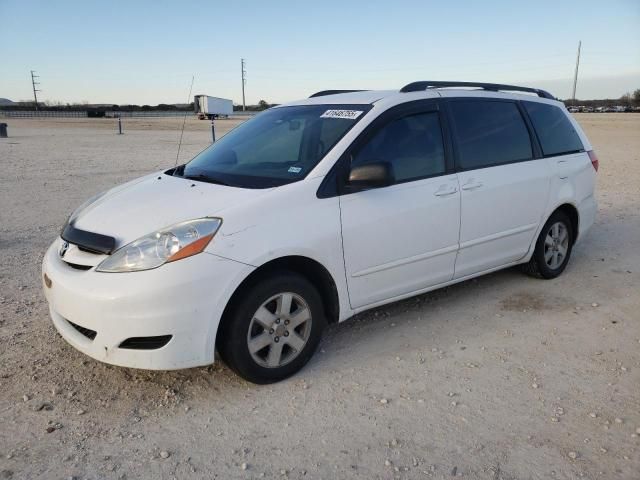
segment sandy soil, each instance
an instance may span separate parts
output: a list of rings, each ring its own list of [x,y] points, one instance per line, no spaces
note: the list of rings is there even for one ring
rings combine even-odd
[[[126,119],[124,135],[116,135],[114,120],[8,120],[10,139],[0,139],[0,283],[0,478],[157,479],[186,478],[437,478],[522,479],[537,478],[638,479],[640,473],[640,114],[577,114],[601,158],[598,177],[599,217],[588,237],[577,246],[566,274],[553,281],[534,280],[512,269],[374,310],[329,329],[317,355],[299,375],[276,385],[261,387],[243,382],[223,365],[173,372],[147,372],[108,366],[94,361],[71,348],[54,332],[40,286],[40,260],[72,209],[93,193],[163,166],[175,164],[178,119]],[[186,160],[209,143],[210,123],[188,120],[180,160]],[[221,120],[216,125],[220,134],[237,122]]]

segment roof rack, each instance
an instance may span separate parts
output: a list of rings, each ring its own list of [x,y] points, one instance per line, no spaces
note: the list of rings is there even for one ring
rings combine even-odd
[[[365,90],[323,90],[325,91],[320,91],[313,94],[308,98],[311,98],[338,94],[349,93],[367,91]]]
[[[510,85],[487,83],[453,81],[417,81],[406,85],[399,91],[403,93],[426,90],[430,88],[463,87],[474,87],[489,91],[514,91],[534,93],[543,98],[552,99],[556,100],[550,93],[544,90]]]

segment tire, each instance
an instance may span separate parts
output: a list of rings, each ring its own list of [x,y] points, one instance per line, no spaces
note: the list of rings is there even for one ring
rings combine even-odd
[[[530,261],[520,267],[524,272],[533,277],[545,279],[552,279],[557,277],[565,270],[570,258],[575,237],[572,224],[568,216],[564,213],[560,211],[555,211],[547,221],[541,231],[536,243],[534,252]],[[566,231],[566,237],[561,233]],[[554,231],[555,227],[559,229]]]
[[[304,277],[296,273],[285,271],[278,271],[256,282],[241,293],[241,297],[226,315],[218,333],[217,348],[222,358],[233,371],[246,380],[258,384],[269,384],[288,378],[303,368],[313,355],[320,341],[326,322],[325,314],[321,297],[316,288]]]

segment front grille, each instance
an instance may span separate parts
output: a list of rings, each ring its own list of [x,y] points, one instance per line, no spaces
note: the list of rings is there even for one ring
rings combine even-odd
[[[67,262],[65,261],[66,264],[70,267],[74,269],[79,270],[85,271],[90,269],[93,267],[89,265],[82,265],[74,263]]]
[[[67,320],[68,323],[75,329],[80,333],[87,338],[91,340],[94,340],[97,334],[97,332],[93,330],[83,327]]]
[[[124,349],[143,350],[149,350],[158,349],[166,345],[171,339],[173,335],[164,335],[162,336],[140,337],[132,337],[125,340],[118,347]]]
[[[81,245],[77,245],[77,246],[79,250],[90,254],[97,255],[101,255],[102,253],[89,249]]]
[[[94,253],[103,254],[108,254],[112,253],[115,247],[115,238],[110,236],[82,230],[76,228],[73,222],[67,223],[63,229],[61,236],[64,240],[72,244],[77,245],[80,249]]]

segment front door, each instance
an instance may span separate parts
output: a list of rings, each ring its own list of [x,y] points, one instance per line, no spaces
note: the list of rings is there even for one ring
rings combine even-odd
[[[452,279],[459,238],[460,194],[457,177],[448,163],[440,115],[435,103],[423,103],[398,109],[376,125],[371,126],[365,137],[349,156],[352,167],[382,161],[390,164],[396,181],[391,186],[344,194],[340,198],[344,259],[350,300],[353,309],[388,300],[426,288]]]

